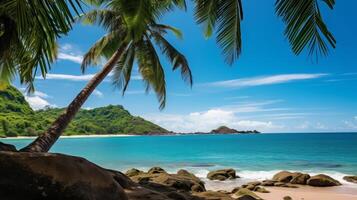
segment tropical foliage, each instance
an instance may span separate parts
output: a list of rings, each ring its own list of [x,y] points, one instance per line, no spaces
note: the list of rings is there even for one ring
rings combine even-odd
[[[167,133],[167,130],[140,117],[133,116],[121,106],[115,106],[111,105],[106,107],[91,109],[93,110],[80,110],[75,118],[69,125],[63,135],[94,134],[136,134],[159,133]],[[48,108],[37,111],[33,111],[26,101],[23,95],[15,87],[10,87],[5,91],[0,91],[0,136],[36,136],[45,131],[49,126],[64,110],[63,108]]]
[[[0,89],[7,85],[16,74],[19,74],[21,82],[29,84],[30,91],[33,90],[33,80],[35,75],[39,68],[44,77],[50,68],[51,63],[55,60],[57,53],[57,49],[56,42],[57,38],[67,33],[71,30],[74,19],[73,12],[79,14],[81,7],[81,0],[58,0],[54,1],[50,0],[33,1],[13,0],[2,0],[0,3]]]
[[[131,74],[135,60],[138,65],[139,71],[146,85],[146,90],[153,89],[157,95],[160,103],[160,108],[165,107],[166,94],[165,74],[156,47],[160,48],[162,54],[166,56],[171,62],[174,70],[180,69],[183,79],[192,85],[192,75],[185,56],[178,51],[170,42],[165,39],[164,35],[171,32],[181,39],[182,35],[179,30],[171,26],[157,23],[158,20],[168,11],[177,6],[181,8],[185,8],[185,1],[173,1],[169,0],[161,1],[150,1],[144,0],[132,1],[128,0],[106,1],[97,1],[102,4],[100,9],[95,9],[82,16],[81,19],[85,24],[98,25],[106,29],[108,33],[96,42],[89,51],[85,54],[82,66],[83,72],[88,65],[97,64],[102,58],[109,59],[119,48],[124,46],[125,49],[113,70],[113,83],[121,89],[124,94],[130,81]]]
[[[300,54],[305,48],[312,55],[327,55],[329,47],[335,48],[336,41],[324,22],[320,9],[321,4],[325,4],[332,10],[335,4],[335,0],[276,0],[275,6],[277,15],[282,18],[286,25],[285,34],[288,39],[295,54]],[[222,53],[227,63],[232,64],[239,56],[242,50],[242,44],[241,23],[243,19],[243,5],[242,0],[193,0],[195,3],[195,14],[196,22],[204,27],[204,32],[207,38],[215,32],[217,42],[222,49]]]

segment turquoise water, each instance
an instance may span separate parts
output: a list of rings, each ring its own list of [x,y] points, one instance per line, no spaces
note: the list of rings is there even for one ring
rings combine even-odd
[[[204,177],[209,170],[226,167],[234,167],[240,176],[250,179],[261,179],[268,178],[278,170],[287,170],[304,171],[312,173],[326,173],[341,180],[344,174],[357,174],[357,133],[315,133],[313,134],[267,134],[245,135],[196,135],[174,136],[151,136],[84,138],[63,138],[53,147],[52,152],[57,152],[80,156],[84,157],[104,167],[122,170],[133,168],[147,169],[153,166],[160,166],[170,171],[175,171],[182,168],[188,169],[194,172],[200,177]],[[18,147],[22,147],[32,141],[27,139],[6,139],[5,142],[14,144]]]

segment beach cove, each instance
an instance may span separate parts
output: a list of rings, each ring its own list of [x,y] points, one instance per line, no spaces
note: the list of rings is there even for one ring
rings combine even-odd
[[[342,183],[342,186],[327,188],[312,188],[308,187],[290,188],[266,188],[272,193],[258,194],[265,199],[273,199],[280,195],[286,194],[296,199],[302,198],[306,200],[313,199],[317,193],[321,197],[334,197],[342,200],[357,199],[357,185],[343,180],[344,176],[357,174],[357,149],[356,145],[357,137],[356,133],[316,133],[314,134],[270,134],[248,135],[190,135],[168,136],[143,136],[127,137],[123,136],[87,137],[67,137],[61,138],[51,151],[83,157],[103,167],[124,172],[132,168],[136,168],[145,171],[154,166],[160,166],[169,173],[175,173],[181,169],[185,169],[204,181],[207,190],[224,190],[229,191],[236,187],[249,182],[270,179],[278,172],[282,170],[297,171],[314,175],[322,173],[328,175]],[[220,181],[212,181],[205,178],[210,171],[225,168],[234,168],[240,177],[234,180]],[[1,141],[16,145],[19,149],[28,143],[33,139],[1,139]]]

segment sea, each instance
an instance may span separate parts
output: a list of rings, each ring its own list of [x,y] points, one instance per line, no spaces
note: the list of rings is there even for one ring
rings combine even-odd
[[[357,187],[357,186],[342,180],[345,175],[357,175],[357,133],[281,133],[277,134],[248,134],[226,135],[193,135],[153,136],[94,137],[80,138],[61,138],[50,151],[83,157],[103,167],[123,171],[133,168],[147,170],[154,166],[160,166],[170,173],[174,173],[180,169],[186,169],[204,180],[208,189],[230,188],[254,180],[270,179],[276,173],[282,170],[296,171],[314,174],[324,173],[338,180],[349,187]],[[233,168],[241,178],[224,182],[210,181],[205,178],[209,171],[224,168]],[[32,139],[0,139],[0,141],[13,144],[19,148],[23,147],[32,141]]]

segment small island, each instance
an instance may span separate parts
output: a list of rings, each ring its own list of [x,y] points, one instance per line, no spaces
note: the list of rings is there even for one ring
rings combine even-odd
[[[210,133],[217,134],[256,134],[260,133],[259,131],[255,130],[251,130],[241,131],[227,127],[228,126],[221,126],[216,129],[212,130]]]
[[[221,126],[216,129],[214,129],[209,132],[196,132],[193,134],[257,134],[262,133],[256,130],[247,130],[241,131],[227,127],[228,126]]]

